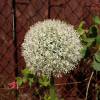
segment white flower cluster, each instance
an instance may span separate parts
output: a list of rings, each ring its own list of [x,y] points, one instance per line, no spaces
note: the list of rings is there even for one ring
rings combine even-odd
[[[66,24],[65,22],[58,20],[54,20],[55,19],[51,20],[47,20],[41,21],[30,27],[30,30],[26,33],[24,41],[22,45],[22,55],[24,56],[26,63],[26,67],[28,67],[34,74],[40,72],[44,75],[46,75],[49,77],[53,72],[53,75],[58,76],[62,73],[66,74],[67,73],[74,69],[76,65],[82,57],[81,53],[80,55],[80,50],[82,49],[82,45],[79,38],[79,34],[76,31],[72,25]]]

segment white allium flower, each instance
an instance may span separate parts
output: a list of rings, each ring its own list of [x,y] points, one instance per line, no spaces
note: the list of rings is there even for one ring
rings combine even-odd
[[[82,57],[81,53],[80,55],[80,50],[82,49],[82,45],[79,38],[79,35],[72,25],[66,24],[65,22],[58,20],[44,20],[46,21],[41,21],[30,27],[30,30],[26,33],[24,41],[22,45],[22,55],[24,56],[26,63],[26,67],[28,67],[34,74],[40,72],[44,75],[46,75],[49,77],[53,72],[53,75],[58,76],[59,76],[63,73],[65,74],[69,72],[75,68],[75,67],[78,63]]]

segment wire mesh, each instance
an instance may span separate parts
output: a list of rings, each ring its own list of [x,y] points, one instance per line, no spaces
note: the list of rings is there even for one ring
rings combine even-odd
[[[14,80],[14,70],[15,66],[14,55],[13,57],[14,53],[14,47],[13,43],[12,30],[12,9],[11,11],[12,7],[11,0],[6,1],[6,0],[3,1],[5,2],[1,1],[3,2],[0,2],[0,85],[6,84],[11,81]]]
[[[12,0],[1,0],[0,5],[0,51],[0,81],[1,81],[0,85],[2,88],[4,83],[5,85],[9,82],[14,80],[15,76],[15,68],[16,66],[14,52],[15,54],[15,49],[17,52],[17,56],[18,63],[17,61],[18,72],[20,75],[20,72],[25,66],[24,58],[21,55],[21,45],[24,39],[25,34],[26,32],[29,28],[32,25],[36,22],[42,20],[50,18],[53,19],[53,18],[63,20],[67,22],[76,26],[83,20],[86,22],[86,26],[88,26],[91,24],[92,16],[95,15],[100,15],[100,4],[99,0],[15,0],[15,4],[16,24],[16,48],[14,47],[13,34],[13,15],[12,8],[13,10]],[[85,99],[86,88],[91,72],[91,70],[88,64],[81,63],[75,71],[68,75],[60,79],[56,79],[56,84],[61,83],[59,82],[64,82],[67,84],[65,85],[57,85],[57,92],[59,95],[59,97],[64,97],[65,99],[66,100],[81,100]],[[95,79],[93,79],[91,83],[91,87],[89,91],[92,94],[87,98],[90,100],[95,100],[95,92],[94,87]],[[80,83],[70,84],[71,83],[75,83],[73,82],[78,82]]]

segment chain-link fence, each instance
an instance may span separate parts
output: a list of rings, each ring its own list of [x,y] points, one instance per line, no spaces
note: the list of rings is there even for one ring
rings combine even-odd
[[[13,42],[12,27],[12,22],[13,24],[12,19],[12,5],[11,0],[1,0],[0,3],[0,87],[3,87],[3,85],[8,83],[9,82],[14,79],[15,76],[14,75],[15,64],[14,57],[14,47]]]
[[[94,15],[100,15],[100,1],[98,0],[0,0],[0,87],[4,87],[8,83],[14,80],[16,75],[20,74],[20,70],[24,68],[25,67],[25,63],[23,58],[21,55],[21,48],[20,48],[24,38],[24,35],[31,25],[38,21],[50,18],[54,19],[53,18],[62,20],[67,21],[67,22],[76,26],[83,20],[85,21],[87,26],[91,24],[91,17]],[[67,82],[68,83],[78,81],[79,83],[72,84],[68,84],[63,86],[57,86],[58,90],[59,93],[66,98],[68,98],[65,100],[80,100],[85,97],[86,87],[88,79],[91,73],[91,71],[88,67],[88,65],[81,64],[82,66],[81,68],[79,67],[80,70],[77,69],[73,74],[68,75],[68,78],[64,77],[60,80],[59,81]],[[96,100],[93,98],[95,93],[94,88],[91,83],[91,89],[92,93],[89,98],[89,100]],[[12,40],[15,39],[14,41]],[[17,70],[16,68],[17,65]],[[80,89],[82,88],[83,90]],[[15,47],[16,45],[16,49]]]

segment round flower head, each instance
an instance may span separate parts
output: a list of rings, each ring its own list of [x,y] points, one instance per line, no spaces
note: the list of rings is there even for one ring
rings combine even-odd
[[[49,78],[52,72],[54,74],[52,75],[58,76],[62,74],[63,73],[65,74],[69,72],[74,69],[76,65],[77,65],[79,61],[82,57],[81,53],[80,55],[80,50],[82,49],[82,45],[79,38],[79,35],[72,25],[66,24],[65,22],[58,20],[44,20],[46,21],[41,21],[30,27],[30,30],[26,33],[24,41],[22,45],[22,55],[24,56],[26,63],[26,67],[28,67],[33,73],[33,74],[41,72],[43,75],[47,75]]]

